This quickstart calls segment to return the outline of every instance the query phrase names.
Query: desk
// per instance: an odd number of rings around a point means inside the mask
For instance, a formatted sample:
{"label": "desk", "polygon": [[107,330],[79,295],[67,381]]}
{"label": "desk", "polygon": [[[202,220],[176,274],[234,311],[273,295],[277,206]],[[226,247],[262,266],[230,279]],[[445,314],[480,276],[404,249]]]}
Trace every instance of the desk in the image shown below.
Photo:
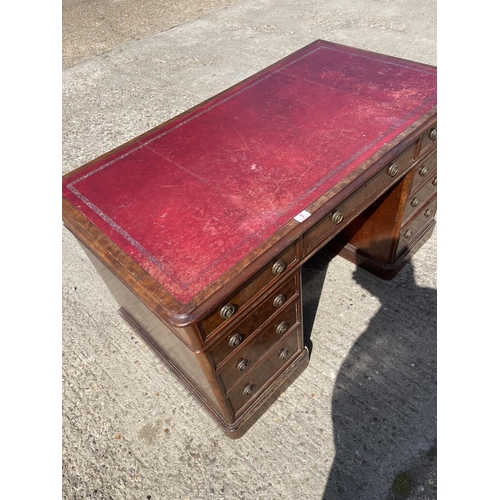
{"label": "desk", "polygon": [[304,344],[302,325],[301,266],[329,241],[338,247],[339,254],[385,279],[392,279],[431,234],[435,224],[437,179],[436,68],[318,40],[231,88],[63,177],[63,219],[67,228],[74,234],[119,304],[119,313],[141,336],[229,436],[238,439],[306,367],[310,356]]}

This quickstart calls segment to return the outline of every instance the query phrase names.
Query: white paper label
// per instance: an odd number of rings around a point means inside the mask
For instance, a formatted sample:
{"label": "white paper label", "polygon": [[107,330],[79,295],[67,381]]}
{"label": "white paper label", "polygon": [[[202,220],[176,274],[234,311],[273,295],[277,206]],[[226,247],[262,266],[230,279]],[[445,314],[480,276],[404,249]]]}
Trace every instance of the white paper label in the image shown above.
{"label": "white paper label", "polygon": [[299,222],[303,222],[306,219],[311,215],[309,212],[304,210],[296,216],[293,218]]}

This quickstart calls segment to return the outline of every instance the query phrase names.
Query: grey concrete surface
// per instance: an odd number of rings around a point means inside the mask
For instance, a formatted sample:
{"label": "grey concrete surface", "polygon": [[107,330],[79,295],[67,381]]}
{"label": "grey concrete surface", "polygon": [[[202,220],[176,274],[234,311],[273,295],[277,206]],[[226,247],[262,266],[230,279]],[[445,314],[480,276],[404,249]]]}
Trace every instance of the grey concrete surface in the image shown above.
{"label": "grey concrete surface", "polygon": [[[435,467],[424,471],[421,458],[436,445],[436,233],[393,281],[382,281],[324,250],[308,263],[303,272],[305,329],[313,344],[310,366],[241,440],[229,440],[116,313],[117,306],[70,233],[63,228],[63,499],[283,499],[374,500],[390,498],[392,481],[399,471],[417,470],[411,498],[436,498]],[[436,65],[436,0],[338,0],[244,0],[167,30],[156,23],[156,10],[147,8],[134,14],[137,24],[149,24],[159,33],[135,40],[128,33],[108,52],[82,60],[79,45],[88,43],[78,16],[63,28],[75,39],[65,47],[67,60],[81,60],[63,70],[63,174],[235,83],[318,38]],[[109,19],[124,15],[119,2],[109,2]],[[189,3],[174,2],[179,10],[188,10]]]}
{"label": "grey concrete surface", "polygon": [[216,10],[235,3],[238,0],[205,0],[201,2],[170,0],[147,0],[139,2],[132,0],[63,0],[62,5],[62,49],[63,69],[121,46],[133,40],[138,40],[147,36],[169,29],[183,23],[203,16]]}

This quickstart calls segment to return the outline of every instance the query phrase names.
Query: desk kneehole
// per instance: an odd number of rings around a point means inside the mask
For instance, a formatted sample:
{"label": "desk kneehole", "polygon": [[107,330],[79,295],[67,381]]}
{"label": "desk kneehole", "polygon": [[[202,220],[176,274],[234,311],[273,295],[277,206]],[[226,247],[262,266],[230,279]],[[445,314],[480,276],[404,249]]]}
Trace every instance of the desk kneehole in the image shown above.
{"label": "desk kneehole", "polygon": [[418,142],[414,142],[401,154],[389,162],[382,168],[368,181],[342,202],[331,212],[324,217],[304,234],[306,254],[311,253],[333,236],[349,223],[352,219],[362,211],[362,207],[367,206],[369,200],[393,184],[396,176],[400,176],[406,172],[414,159]]}

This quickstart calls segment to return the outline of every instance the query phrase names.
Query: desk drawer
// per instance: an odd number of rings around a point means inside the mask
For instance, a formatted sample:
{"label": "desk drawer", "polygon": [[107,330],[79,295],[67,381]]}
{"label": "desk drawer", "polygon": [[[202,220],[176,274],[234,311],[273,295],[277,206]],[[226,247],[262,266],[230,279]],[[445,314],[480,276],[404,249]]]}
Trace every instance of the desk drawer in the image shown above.
{"label": "desk drawer", "polygon": [[[392,178],[403,170],[414,159],[417,142],[415,142],[400,155],[390,162],[369,180],[341,203],[331,212],[323,218],[305,233],[305,250],[307,254],[325,239],[332,235],[342,227],[346,225],[352,213],[357,209],[369,198],[391,182]],[[333,219],[334,214],[336,216],[334,221]]]}
{"label": "desk drawer", "polygon": [[282,273],[298,260],[294,243],[285,250],[269,263],[258,273],[232,296],[225,301],[209,316],[201,322],[201,328],[205,334],[205,338],[209,338],[216,331],[223,327],[229,320],[234,318],[245,304],[258,295],[260,291],[270,283],[278,279]]}
{"label": "desk drawer", "polygon": [[437,142],[437,124],[432,127],[424,133],[421,139],[420,155],[433,147]]}
{"label": "desk drawer", "polygon": [[410,221],[410,222],[403,227],[400,233],[396,254],[398,254],[403,250],[418,236],[420,232],[435,216],[437,207],[437,198],[435,195],[428,204],[423,206],[418,214],[415,215]]}
{"label": "desk drawer", "polygon": [[413,193],[408,197],[408,201],[406,206],[404,215],[403,220],[406,221],[409,217],[423,206],[424,206],[429,199],[436,193],[437,189],[437,170],[428,175],[427,181],[421,186],[419,190]]}
{"label": "desk drawer", "polygon": [[[220,369],[219,375],[226,389],[227,394],[235,384],[241,378],[254,368],[261,358],[279,342],[283,339],[284,335],[299,325],[290,322],[294,319],[293,313],[289,310],[282,318],[259,334],[252,337],[240,351],[237,355],[226,360]],[[286,331],[282,332],[277,329],[277,325],[281,325],[283,322],[287,325]]]}
{"label": "desk drawer", "polygon": [[[230,356],[243,351],[249,343],[250,339],[259,335],[257,332],[252,338],[252,334],[272,316],[273,312],[269,310],[269,302],[264,302],[261,306],[223,336],[219,342],[209,351],[214,367],[218,370],[223,362]],[[290,329],[294,324],[300,320],[299,307],[299,302],[295,301],[279,314],[275,316],[268,328],[275,331],[281,331],[281,335]],[[271,304],[275,296],[271,296]]]}
{"label": "desk drawer", "polygon": [[437,154],[435,154],[430,157],[422,164],[416,168],[411,189],[411,193],[412,193],[418,190],[422,184],[426,182],[427,180],[436,176],[437,162]]}
{"label": "desk drawer", "polygon": [[233,388],[228,395],[228,399],[232,406],[236,414],[247,404],[254,400],[262,391],[268,381],[275,375],[289,364],[295,355],[301,348],[301,328],[295,331],[285,340],[277,346],[265,360],[255,366],[254,369]]}

